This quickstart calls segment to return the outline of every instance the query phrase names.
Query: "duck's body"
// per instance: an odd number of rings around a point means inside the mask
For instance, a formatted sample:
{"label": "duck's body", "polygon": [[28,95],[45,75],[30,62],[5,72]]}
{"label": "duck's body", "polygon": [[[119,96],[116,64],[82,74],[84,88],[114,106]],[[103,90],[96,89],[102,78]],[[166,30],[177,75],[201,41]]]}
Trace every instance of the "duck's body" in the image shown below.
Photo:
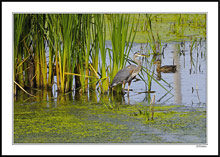
{"label": "duck's body", "polygon": [[159,74],[159,72],[168,73],[175,73],[176,71],[176,65],[166,65],[161,67],[161,60],[158,60],[153,63],[156,64],[157,64],[157,68],[156,69]]}

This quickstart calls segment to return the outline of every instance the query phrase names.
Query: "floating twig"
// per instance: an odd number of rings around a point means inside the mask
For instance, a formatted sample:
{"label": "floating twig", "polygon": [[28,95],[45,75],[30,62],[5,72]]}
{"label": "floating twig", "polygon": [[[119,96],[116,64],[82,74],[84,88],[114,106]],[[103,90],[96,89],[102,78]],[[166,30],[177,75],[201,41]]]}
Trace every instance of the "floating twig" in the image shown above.
{"label": "floating twig", "polygon": [[35,96],[29,93],[21,87],[18,83],[14,81],[14,83],[26,93],[31,96],[36,97],[38,96]]}

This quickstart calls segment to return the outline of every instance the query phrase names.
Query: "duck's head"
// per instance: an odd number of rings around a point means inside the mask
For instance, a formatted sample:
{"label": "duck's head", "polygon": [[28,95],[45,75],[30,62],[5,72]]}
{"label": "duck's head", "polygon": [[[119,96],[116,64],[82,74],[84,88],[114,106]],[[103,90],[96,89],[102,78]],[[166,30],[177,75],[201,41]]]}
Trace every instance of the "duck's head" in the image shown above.
{"label": "duck's head", "polygon": [[161,60],[160,59],[156,59],[158,60],[154,61],[154,64],[161,64]]}

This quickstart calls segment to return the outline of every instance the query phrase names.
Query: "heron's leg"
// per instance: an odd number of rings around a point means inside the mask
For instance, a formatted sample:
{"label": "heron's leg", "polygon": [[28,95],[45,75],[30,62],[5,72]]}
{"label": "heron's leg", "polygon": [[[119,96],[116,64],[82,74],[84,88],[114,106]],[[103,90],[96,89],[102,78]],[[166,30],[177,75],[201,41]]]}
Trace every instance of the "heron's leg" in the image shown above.
{"label": "heron's leg", "polygon": [[122,93],[124,94],[125,82],[123,82],[122,85]]}
{"label": "heron's leg", "polygon": [[128,96],[129,94],[129,90],[131,82],[130,80],[128,83]]}
{"label": "heron's leg", "polygon": [[123,81],[122,86],[123,91],[124,91],[125,85],[125,81],[124,83]]}

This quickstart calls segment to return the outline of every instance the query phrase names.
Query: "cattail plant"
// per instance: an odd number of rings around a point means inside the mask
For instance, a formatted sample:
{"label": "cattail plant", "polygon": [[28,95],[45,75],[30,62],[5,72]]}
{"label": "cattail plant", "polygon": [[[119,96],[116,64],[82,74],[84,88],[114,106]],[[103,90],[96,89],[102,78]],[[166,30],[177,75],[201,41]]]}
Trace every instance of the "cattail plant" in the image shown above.
{"label": "cattail plant", "polygon": [[[117,72],[122,69],[126,65],[126,61],[125,57],[130,55],[129,54],[134,40],[136,33],[136,29],[133,33],[133,29],[135,25],[134,22],[134,18],[133,18],[131,26],[131,28],[129,28],[130,20],[130,15],[120,14],[110,14],[109,17],[108,24],[110,35],[111,40],[112,44],[112,48],[111,55],[109,52],[109,55],[112,60],[109,70],[110,70],[109,74],[110,80],[111,83],[113,79]],[[115,91],[120,92],[121,92],[121,90],[122,86],[117,86]]]}

